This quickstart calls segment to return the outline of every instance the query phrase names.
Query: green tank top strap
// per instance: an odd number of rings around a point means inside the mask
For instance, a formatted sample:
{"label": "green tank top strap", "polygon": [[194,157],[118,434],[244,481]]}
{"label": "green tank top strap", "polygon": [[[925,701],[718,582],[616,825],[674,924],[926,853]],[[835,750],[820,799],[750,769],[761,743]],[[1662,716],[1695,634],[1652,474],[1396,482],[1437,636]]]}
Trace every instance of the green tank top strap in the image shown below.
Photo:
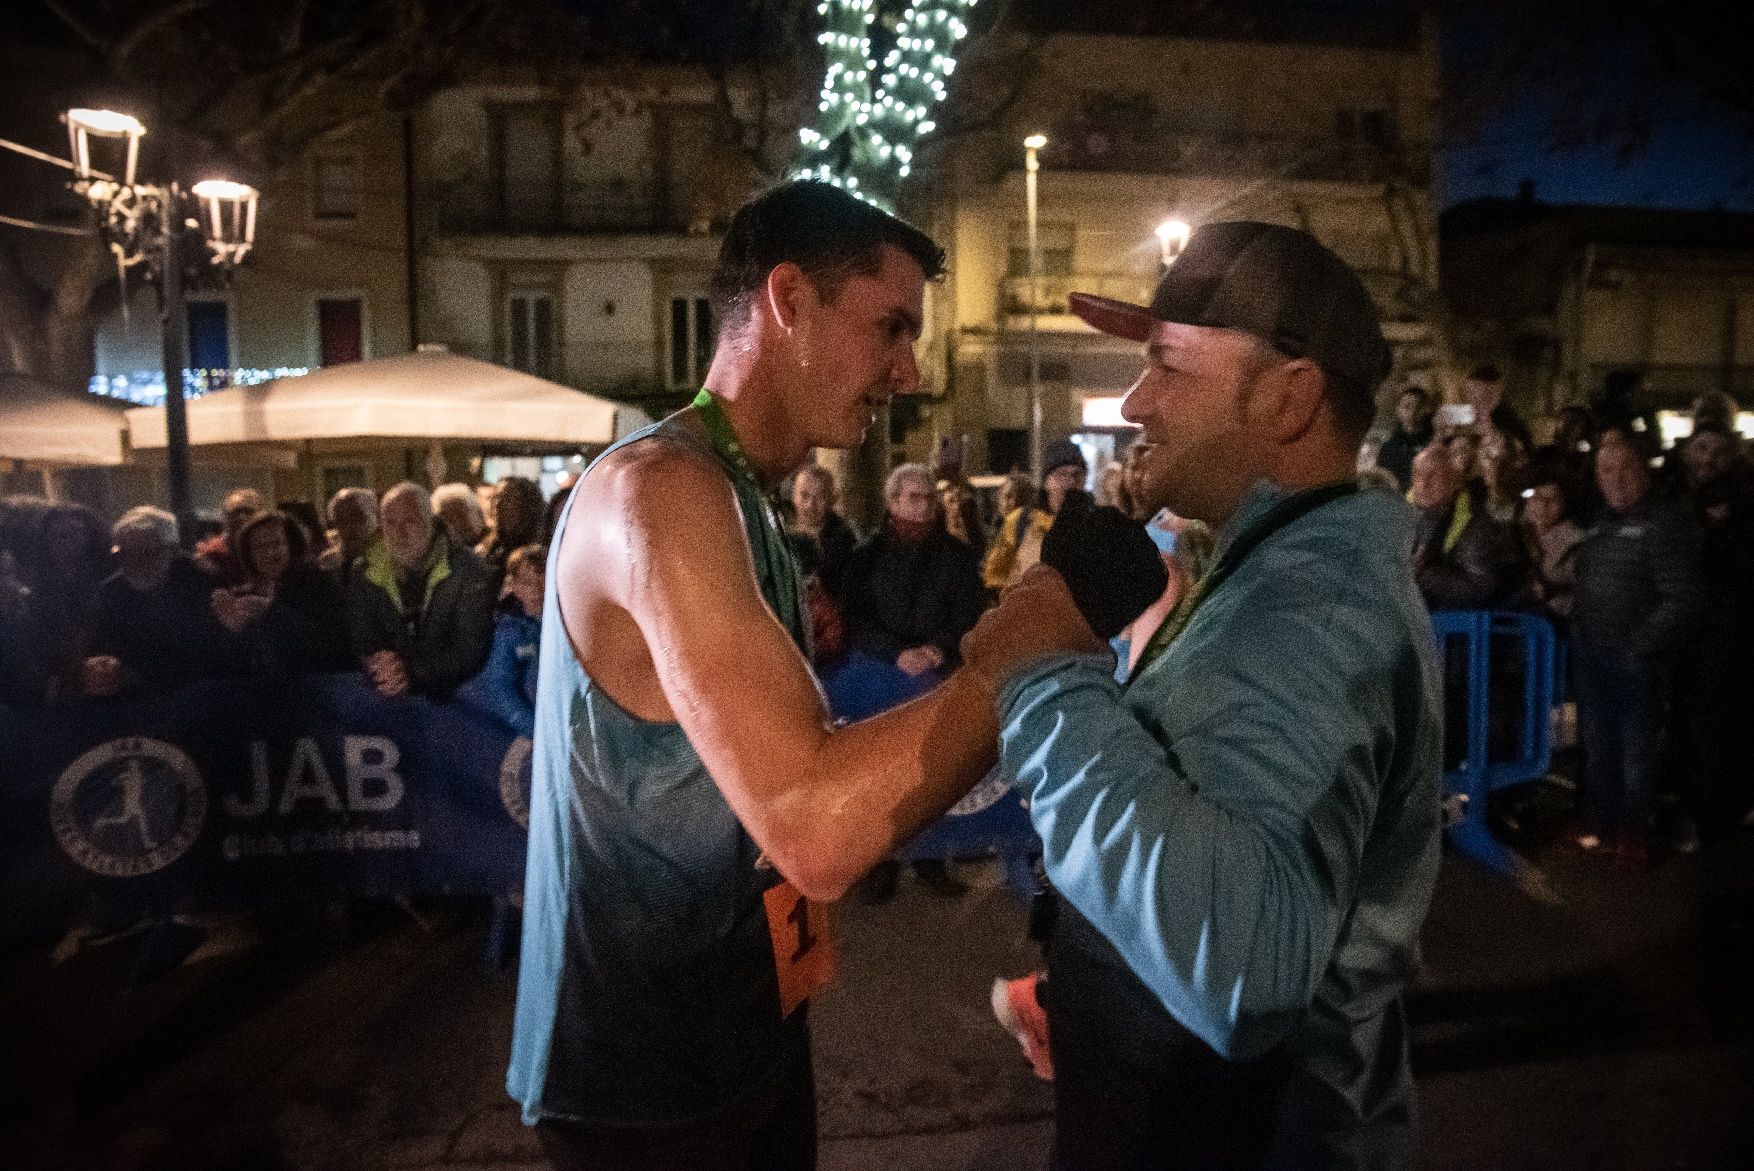
{"label": "green tank top strap", "polygon": [[763,490],[753,467],[724,412],[721,401],[709,390],[703,388],[692,401],[715,453],[729,475],[743,515],[750,546],[765,599],[805,654],[809,655],[809,629],[803,597],[802,576],[771,501]]}

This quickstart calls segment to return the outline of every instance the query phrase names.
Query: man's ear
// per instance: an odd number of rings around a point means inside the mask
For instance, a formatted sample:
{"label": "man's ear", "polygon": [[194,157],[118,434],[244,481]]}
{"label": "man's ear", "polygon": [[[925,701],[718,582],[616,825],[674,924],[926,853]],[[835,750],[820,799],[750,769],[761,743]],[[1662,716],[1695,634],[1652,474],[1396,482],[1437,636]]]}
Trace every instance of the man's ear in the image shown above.
{"label": "man's ear", "polygon": [[1292,443],[1302,438],[1315,424],[1325,404],[1326,377],[1319,365],[1307,358],[1298,358],[1278,364],[1261,376],[1267,394],[1256,393],[1255,397],[1266,410],[1259,422],[1268,437],[1280,444]]}
{"label": "man's ear", "polygon": [[794,262],[786,261],[777,265],[769,272],[764,288],[764,297],[769,312],[777,324],[788,333],[794,329],[799,311],[805,298],[815,298],[815,287],[800,267]]}

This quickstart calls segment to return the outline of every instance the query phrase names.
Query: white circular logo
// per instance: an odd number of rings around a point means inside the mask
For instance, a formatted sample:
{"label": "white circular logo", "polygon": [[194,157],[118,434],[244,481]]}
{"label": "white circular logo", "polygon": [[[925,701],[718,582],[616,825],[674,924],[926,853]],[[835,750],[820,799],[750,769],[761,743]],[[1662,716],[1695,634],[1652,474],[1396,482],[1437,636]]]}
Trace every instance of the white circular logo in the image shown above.
{"label": "white circular logo", "polygon": [[502,803],[509,815],[523,828],[529,830],[529,797],[533,743],[530,738],[520,736],[511,745],[502,761],[499,776],[499,790]]}
{"label": "white circular logo", "polygon": [[198,838],[205,822],[207,799],[200,772],[186,754],[168,742],[130,736],[97,745],[72,762],[57,779],[51,795],[51,823],[57,842],[72,860],[89,871],[108,877],[127,878],[145,875],[164,868],[183,855]]}
{"label": "white circular logo", "polygon": [[966,816],[979,813],[997,803],[1009,790],[1009,784],[995,769],[974,786],[959,802],[947,811],[947,816]]}

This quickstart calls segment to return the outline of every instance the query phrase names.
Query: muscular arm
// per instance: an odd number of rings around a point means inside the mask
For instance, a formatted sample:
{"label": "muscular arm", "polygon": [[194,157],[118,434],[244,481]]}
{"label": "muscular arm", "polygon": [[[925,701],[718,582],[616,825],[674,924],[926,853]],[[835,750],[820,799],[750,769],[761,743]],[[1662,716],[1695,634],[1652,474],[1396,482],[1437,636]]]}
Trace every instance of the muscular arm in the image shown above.
{"label": "muscular arm", "polygon": [[[648,440],[617,453],[588,475],[563,539],[559,563],[562,614],[585,669],[613,695],[656,689],[669,712],[636,712],[678,721],[743,825],[781,873],[810,898],[835,899],[876,861],[954,803],[994,763],[997,731],[992,686],[960,673],[926,696],[873,719],[835,729],[809,666],[761,596],[735,496],[717,463],[678,445]],[[630,617],[638,637],[625,637]]]}

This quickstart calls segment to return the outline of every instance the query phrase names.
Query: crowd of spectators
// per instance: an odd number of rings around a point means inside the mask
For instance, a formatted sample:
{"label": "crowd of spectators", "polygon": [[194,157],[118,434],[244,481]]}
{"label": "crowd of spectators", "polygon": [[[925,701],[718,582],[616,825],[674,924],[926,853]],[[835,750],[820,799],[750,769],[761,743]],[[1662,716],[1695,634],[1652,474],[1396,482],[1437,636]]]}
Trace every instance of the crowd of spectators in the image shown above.
{"label": "crowd of spectators", "polygon": [[1636,379],[1612,377],[1590,407],[1569,406],[1548,422],[1549,441],[1536,445],[1532,428],[1505,401],[1499,371],[1481,366],[1468,379],[1468,423],[1436,419],[1431,396],[1414,387],[1399,394],[1393,431],[1376,452],[1376,475],[1390,475],[1419,511],[1414,557],[1417,580],[1431,610],[1489,608],[1535,611],[1549,617],[1565,642],[1583,752],[1582,788],[1571,842],[1584,851],[1610,848],[1627,869],[1643,869],[1655,843],[1686,851],[1748,819],[1754,803],[1754,744],[1745,717],[1754,690],[1754,465],[1735,426],[1737,407],[1729,395],[1708,394],[1694,404],[1689,437],[1663,452],[1656,417],[1637,407]]}
{"label": "crowd of spectators", "polygon": [[450,483],[431,493],[415,483],[397,484],[380,497],[365,488],[344,488],[328,502],[322,527],[313,506],[292,500],[272,508],[255,489],[238,489],[225,496],[218,530],[195,541],[188,553],[175,516],[156,507],[132,507],[107,528],[85,507],[24,496],[0,499],[0,706],[21,710],[160,693],[200,680],[359,671],[380,694],[448,698],[468,681],[467,700],[513,732],[529,734],[549,511],[535,482],[510,476],[481,494],[468,485]]}
{"label": "crowd of spectators", "polygon": [[[1643,866],[1658,828],[1681,850],[1754,816],[1754,739],[1745,716],[1754,697],[1754,471],[1728,395],[1707,395],[1694,405],[1691,434],[1665,453],[1657,449],[1656,419],[1637,409],[1636,383],[1612,379],[1590,407],[1570,406],[1533,428],[1505,401],[1499,371],[1481,366],[1467,379],[1466,411],[1442,410],[1425,390],[1404,388],[1370,474],[1417,508],[1414,569],[1430,609],[1513,608],[1545,614],[1566,642],[1585,763],[1574,842],[1583,850],[1610,847],[1629,867]],[[336,492],[322,515],[299,501],[272,507],[252,488],[226,495],[218,529],[187,547],[173,515],[152,507],[131,508],[108,529],[82,506],[13,496],[0,502],[0,705],[20,709],[166,691],[199,679],[357,671],[383,696],[460,697],[514,733],[530,734],[548,533],[558,510],[533,481],[513,476],[487,486],[398,484],[381,496],[357,486]],[[836,510],[834,475],[808,463],[781,490],[779,503],[803,571],[817,669],[826,676],[857,656],[923,688],[955,667],[960,641],[988,602],[1039,558],[1043,538],[1060,516],[1109,504],[1145,523],[1171,573],[1166,595],[1117,641],[1121,671],[1210,563],[1213,536],[1195,521],[1139,514],[1130,485],[1141,444],[1101,471],[1093,499],[1084,451],[1067,441],[1045,450],[1042,481],[1010,475],[993,501],[978,494],[955,459],[898,467],[887,480],[883,520],[863,539]],[[1659,828],[1658,793],[1671,802]]]}

